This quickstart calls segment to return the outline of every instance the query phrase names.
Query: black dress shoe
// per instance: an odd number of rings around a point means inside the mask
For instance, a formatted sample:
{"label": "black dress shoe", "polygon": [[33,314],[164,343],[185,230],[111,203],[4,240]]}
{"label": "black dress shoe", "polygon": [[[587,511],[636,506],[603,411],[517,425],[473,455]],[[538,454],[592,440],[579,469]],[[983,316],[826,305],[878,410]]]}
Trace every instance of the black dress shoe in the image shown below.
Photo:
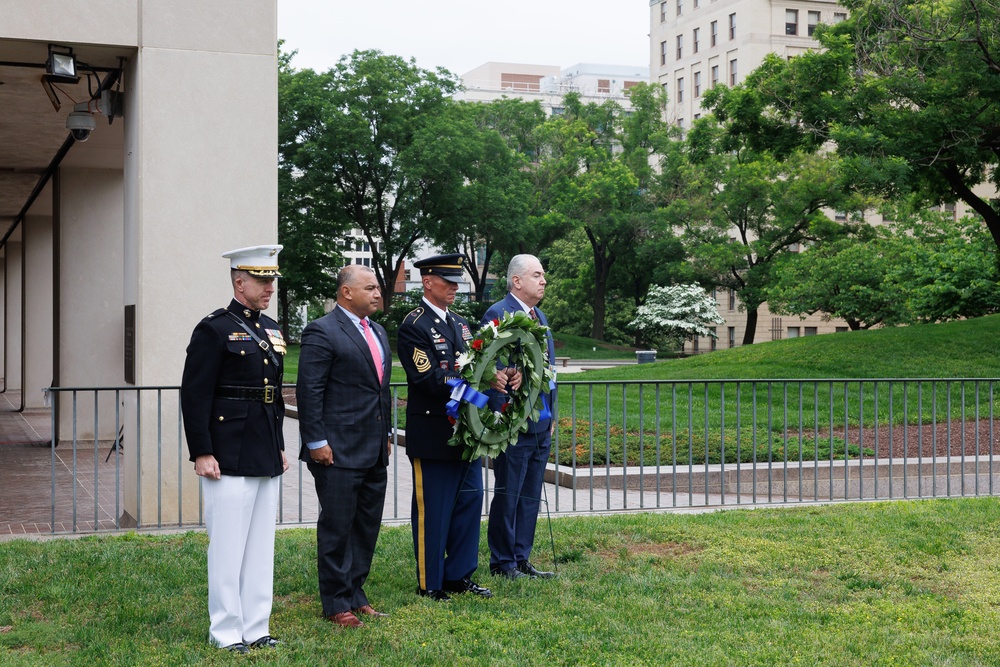
{"label": "black dress shoe", "polygon": [[444,591],[458,593],[471,593],[486,598],[492,597],[492,592],[487,588],[480,585],[467,578],[456,581],[444,581]]}
{"label": "black dress shoe", "polygon": [[437,590],[433,589],[427,590],[418,588],[416,593],[420,596],[427,597],[435,601],[443,602],[452,600],[450,596],[442,590]]}
{"label": "black dress shoe", "polygon": [[283,643],[269,635],[266,635],[248,644],[248,647],[252,649],[261,648],[274,648]]}
{"label": "black dress shoe", "polygon": [[224,650],[240,654],[247,654],[250,652],[248,647],[242,642],[239,642],[223,647]]}
{"label": "black dress shoe", "polygon": [[530,576],[516,567],[506,570],[491,570],[491,575],[513,580],[527,578]]}
{"label": "black dress shoe", "polygon": [[533,578],[542,578],[546,579],[556,577],[556,572],[540,571],[535,568],[528,560],[518,562],[517,570],[523,574]]}

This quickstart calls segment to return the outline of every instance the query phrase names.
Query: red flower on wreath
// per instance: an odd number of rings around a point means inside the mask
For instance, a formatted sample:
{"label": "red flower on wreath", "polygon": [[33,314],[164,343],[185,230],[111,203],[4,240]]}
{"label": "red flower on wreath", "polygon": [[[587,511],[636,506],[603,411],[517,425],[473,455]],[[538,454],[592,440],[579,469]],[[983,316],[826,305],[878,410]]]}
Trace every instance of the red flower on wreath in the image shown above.
{"label": "red flower on wreath", "polygon": [[510,405],[509,403],[505,402],[501,407],[501,413],[505,413],[508,409]]}
{"label": "red flower on wreath", "polygon": [[483,345],[483,341],[480,339],[476,339],[472,342],[471,346],[474,350],[478,351],[482,349]]}
{"label": "red flower on wreath", "polygon": [[491,319],[491,324],[495,326],[499,326],[499,320],[497,319],[493,319],[492,321]]}

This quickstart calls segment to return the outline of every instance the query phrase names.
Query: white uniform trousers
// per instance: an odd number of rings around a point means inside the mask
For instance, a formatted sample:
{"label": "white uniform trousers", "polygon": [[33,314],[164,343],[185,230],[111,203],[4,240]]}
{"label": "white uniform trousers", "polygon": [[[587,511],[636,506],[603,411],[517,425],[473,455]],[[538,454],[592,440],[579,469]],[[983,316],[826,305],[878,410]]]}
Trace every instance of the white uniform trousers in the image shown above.
{"label": "white uniform trousers", "polygon": [[241,642],[249,643],[269,634],[269,619],[272,607],[275,527],[280,477],[245,477],[224,475],[218,480],[202,478],[206,524],[209,540],[208,555],[208,603],[210,619],[210,643],[222,647]]}

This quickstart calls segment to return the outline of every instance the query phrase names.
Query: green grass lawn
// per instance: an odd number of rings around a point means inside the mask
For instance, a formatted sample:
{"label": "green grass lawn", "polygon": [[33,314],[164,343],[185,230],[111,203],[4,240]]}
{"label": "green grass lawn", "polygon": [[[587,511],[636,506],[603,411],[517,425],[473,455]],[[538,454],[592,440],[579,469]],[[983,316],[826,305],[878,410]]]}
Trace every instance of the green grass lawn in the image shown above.
{"label": "green grass lawn", "polygon": [[[983,666],[1000,664],[1000,505],[994,497],[731,511],[700,514],[640,514],[558,519],[552,523],[559,574],[557,580],[497,581],[485,574],[488,556],[483,532],[478,579],[493,588],[496,596],[488,601],[463,595],[447,605],[416,597],[409,527],[383,529],[367,591],[376,607],[392,614],[357,631],[339,630],[321,617],[316,581],[315,532],[306,528],[278,532],[272,632],[285,642],[279,649],[241,657],[207,646],[205,534],[107,536],[39,541],[0,542],[0,665],[225,665],[229,664],[431,666],[691,665],[696,666]],[[553,565],[544,519],[535,552],[537,565]]]}

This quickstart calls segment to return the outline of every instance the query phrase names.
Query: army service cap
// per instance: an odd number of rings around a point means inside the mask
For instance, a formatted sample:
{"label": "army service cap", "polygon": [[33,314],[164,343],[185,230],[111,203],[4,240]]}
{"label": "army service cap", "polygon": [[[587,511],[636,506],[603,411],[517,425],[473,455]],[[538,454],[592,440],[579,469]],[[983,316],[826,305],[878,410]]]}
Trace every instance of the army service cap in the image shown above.
{"label": "army service cap", "polygon": [[230,269],[235,270],[242,270],[256,277],[281,277],[278,268],[277,255],[282,249],[283,245],[259,245],[233,250],[223,253],[222,257],[230,259]]}
{"label": "army service cap", "polygon": [[420,275],[435,275],[451,282],[458,283],[464,282],[464,266],[465,256],[459,253],[454,254],[438,255],[419,260],[413,263],[414,268],[420,269]]}

